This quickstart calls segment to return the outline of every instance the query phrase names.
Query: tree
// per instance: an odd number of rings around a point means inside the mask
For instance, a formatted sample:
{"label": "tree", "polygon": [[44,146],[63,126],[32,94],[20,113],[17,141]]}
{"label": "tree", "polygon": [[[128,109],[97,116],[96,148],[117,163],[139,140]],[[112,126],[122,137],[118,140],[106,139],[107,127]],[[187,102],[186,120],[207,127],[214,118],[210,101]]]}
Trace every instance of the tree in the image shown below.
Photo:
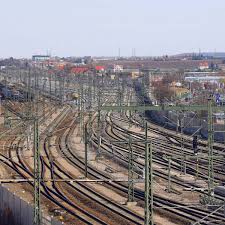
{"label": "tree", "polygon": [[170,99],[174,94],[174,93],[168,86],[160,84],[159,86],[158,84],[158,86],[154,88],[154,95],[157,100],[161,102],[165,100],[166,99]]}

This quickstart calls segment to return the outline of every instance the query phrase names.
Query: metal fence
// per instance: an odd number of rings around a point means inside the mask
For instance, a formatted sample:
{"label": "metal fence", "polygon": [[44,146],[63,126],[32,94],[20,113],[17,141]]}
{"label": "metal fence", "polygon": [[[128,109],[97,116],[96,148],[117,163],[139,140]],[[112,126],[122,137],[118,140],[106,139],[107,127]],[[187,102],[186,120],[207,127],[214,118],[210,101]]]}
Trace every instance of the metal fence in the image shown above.
{"label": "metal fence", "polygon": [[[7,188],[0,185],[0,225],[33,225],[33,212],[34,214],[33,205],[29,204],[23,200],[19,197],[9,191]],[[49,216],[42,216],[42,225],[62,225],[63,223],[56,220]]]}

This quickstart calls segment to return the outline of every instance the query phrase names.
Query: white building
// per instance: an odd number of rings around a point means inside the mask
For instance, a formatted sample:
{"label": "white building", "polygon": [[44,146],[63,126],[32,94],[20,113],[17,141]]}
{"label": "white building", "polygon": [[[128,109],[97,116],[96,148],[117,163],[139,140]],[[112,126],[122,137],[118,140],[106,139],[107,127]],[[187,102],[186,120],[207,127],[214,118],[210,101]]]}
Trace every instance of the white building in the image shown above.
{"label": "white building", "polygon": [[203,82],[219,83],[221,82],[221,80],[225,79],[225,76],[187,76],[186,78],[185,76],[185,81],[191,82],[195,82],[194,81],[205,83]]}
{"label": "white building", "polygon": [[199,65],[199,69],[201,70],[205,70],[209,69],[209,65],[208,62],[201,62]]}
{"label": "white building", "polygon": [[123,72],[123,65],[114,65],[114,67],[113,71],[116,72]]}

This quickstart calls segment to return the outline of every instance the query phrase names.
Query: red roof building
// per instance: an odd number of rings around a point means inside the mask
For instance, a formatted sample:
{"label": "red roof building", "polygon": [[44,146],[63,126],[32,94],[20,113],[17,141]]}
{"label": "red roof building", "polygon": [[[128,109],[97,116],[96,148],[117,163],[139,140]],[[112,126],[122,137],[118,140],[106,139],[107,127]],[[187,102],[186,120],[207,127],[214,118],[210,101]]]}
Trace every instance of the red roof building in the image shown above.
{"label": "red roof building", "polygon": [[95,66],[95,70],[98,71],[105,71],[105,67],[103,66]]}
{"label": "red roof building", "polygon": [[71,73],[77,74],[81,74],[87,72],[88,70],[88,68],[86,67],[74,67],[71,69]]}
{"label": "red roof building", "polygon": [[209,69],[209,63],[207,62],[200,62],[199,67],[199,69],[204,70],[205,69]]}

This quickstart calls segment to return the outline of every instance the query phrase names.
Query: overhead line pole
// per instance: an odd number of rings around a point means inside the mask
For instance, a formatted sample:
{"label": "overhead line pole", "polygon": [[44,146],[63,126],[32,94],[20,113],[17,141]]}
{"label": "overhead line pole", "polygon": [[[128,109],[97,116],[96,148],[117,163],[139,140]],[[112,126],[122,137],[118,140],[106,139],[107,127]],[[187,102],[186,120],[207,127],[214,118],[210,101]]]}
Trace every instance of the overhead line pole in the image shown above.
{"label": "overhead line pole", "polygon": [[134,165],[133,152],[131,136],[129,133],[129,140],[128,144],[129,150],[129,156],[128,173],[128,202],[133,202],[134,200]]}
{"label": "overhead line pole", "polygon": [[88,161],[87,163],[88,159],[88,135],[87,128],[87,124],[85,124],[85,176],[87,179],[88,173]]}
{"label": "overhead line pole", "polygon": [[209,200],[211,200],[211,196],[213,195],[214,191],[214,182],[213,165],[213,145],[214,141],[213,126],[213,120],[212,103],[212,98],[210,95],[210,98],[208,100],[208,192]]}
{"label": "overhead line pole", "polygon": [[153,174],[152,155],[152,143],[151,140],[149,144],[147,141],[147,131],[148,133],[147,123],[145,123],[145,225],[154,225],[153,212]]}
{"label": "overhead line pole", "polygon": [[[127,135],[129,136],[128,141],[117,141],[112,143],[123,144],[128,144],[128,197],[127,202],[134,202],[134,158],[132,146],[132,141],[130,133]],[[113,146],[112,149],[113,151]]]}
{"label": "overhead line pole", "polygon": [[39,139],[38,122],[38,118],[35,118],[34,121],[34,193],[35,191],[34,200],[34,224],[36,225],[40,225],[41,223],[41,218],[40,193],[40,181],[41,177],[40,170],[40,156]]}
{"label": "overhead line pole", "polygon": [[100,96],[101,92],[100,94],[100,89],[99,87],[98,94],[98,115],[97,119],[98,135],[98,140],[97,153],[96,158],[98,159],[101,155],[101,148],[100,150],[101,142],[101,126],[100,128],[101,124],[100,125],[101,121],[101,106],[100,108],[101,104],[101,100]]}

